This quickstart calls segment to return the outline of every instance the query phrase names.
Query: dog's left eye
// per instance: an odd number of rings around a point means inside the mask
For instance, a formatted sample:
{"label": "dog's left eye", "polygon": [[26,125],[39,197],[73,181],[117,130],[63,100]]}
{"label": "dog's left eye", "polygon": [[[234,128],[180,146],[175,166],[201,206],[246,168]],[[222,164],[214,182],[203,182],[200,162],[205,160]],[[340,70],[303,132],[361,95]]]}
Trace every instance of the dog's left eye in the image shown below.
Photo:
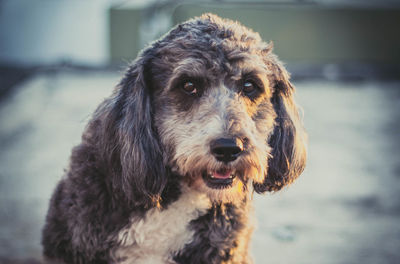
{"label": "dog's left eye", "polygon": [[245,81],[243,84],[242,90],[245,94],[250,95],[252,95],[257,89],[256,83],[255,85],[252,81]]}
{"label": "dog's left eye", "polygon": [[198,93],[198,91],[194,83],[190,81],[188,81],[183,84],[182,88],[184,92],[190,95],[194,95]]}

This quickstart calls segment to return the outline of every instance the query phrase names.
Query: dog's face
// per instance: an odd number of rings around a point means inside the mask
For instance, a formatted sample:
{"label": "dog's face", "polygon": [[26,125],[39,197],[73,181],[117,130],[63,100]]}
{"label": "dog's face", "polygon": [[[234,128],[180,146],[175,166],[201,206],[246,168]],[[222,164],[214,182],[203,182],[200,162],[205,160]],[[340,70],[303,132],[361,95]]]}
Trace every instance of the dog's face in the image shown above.
{"label": "dog's face", "polygon": [[[121,100],[116,111],[122,112],[126,117],[117,125],[125,131],[119,139],[125,143],[121,146],[122,175],[125,170],[140,171],[133,174],[126,171],[125,182],[132,176],[136,184],[141,182],[148,195],[160,195],[166,180],[162,178],[166,168],[179,175],[190,187],[207,193],[213,201],[230,201],[243,198],[248,189],[253,186],[256,192],[261,192],[278,190],[292,181],[300,174],[304,167],[306,154],[304,145],[305,137],[292,96],[294,89],[290,83],[286,71],[271,51],[272,47],[260,39],[259,35],[240,25],[211,15],[206,15],[180,25],[143,52],[136,62],[130,68],[117,91],[115,101]],[[131,147],[127,147],[126,136],[131,143]]]}
{"label": "dog's face", "polygon": [[[271,151],[268,140],[273,131],[276,115],[271,102],[271,98],[273,91],[268,78],[270,72],[263,62],[261,54],[238,51],[238,46],[230,50],[227,44],[217,43],[221,45],[213,52],[211,48],[212,43],[202,44],[200,39],[190,41],[195,50],[208,49],[206,56],[183,51],[179,51],[187,55],[173,63],[168,81],[157,89],[154,98],[155,125],[161,140],[162,145],[166,147],[167,161],[172,170],[183,176],[185,181],[192,187],[208,193],[211,198],[218,200],[232,200],[242,197],[250,181],[262,183],[268,166],[267,159]],[[170,63],[170,60],[164,58],[156,64]],[[228,52],[223,57],[217,53],[223,51]],[[236,58],[230,59],[232,55]]]}

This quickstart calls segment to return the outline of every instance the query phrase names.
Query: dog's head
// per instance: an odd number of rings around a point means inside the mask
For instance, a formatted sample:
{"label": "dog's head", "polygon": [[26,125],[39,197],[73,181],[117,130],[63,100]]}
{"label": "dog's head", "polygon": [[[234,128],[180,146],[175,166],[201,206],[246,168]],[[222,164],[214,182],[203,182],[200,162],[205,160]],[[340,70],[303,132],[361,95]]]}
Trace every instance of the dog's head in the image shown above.
{"label": "dog's head", "polygon": [[290,82],[288,73],[272,52],[272,45],[263,42],[258,34],[234,22],[207,14],[179,25],[143,51],[130,67],[112,97],[101,110],[103,116],[104,152],[108,166],[112,168],[114,188],[121,188],[127,196],[147,204],[159,201],[171,173],[178,176],[190,187],[205,192],[215,201],[243,198],[244,194],[252,185],[256,192],[277,191],[294,180],[303,170],[306,158],[305,135],[293,97],[294,88]]}

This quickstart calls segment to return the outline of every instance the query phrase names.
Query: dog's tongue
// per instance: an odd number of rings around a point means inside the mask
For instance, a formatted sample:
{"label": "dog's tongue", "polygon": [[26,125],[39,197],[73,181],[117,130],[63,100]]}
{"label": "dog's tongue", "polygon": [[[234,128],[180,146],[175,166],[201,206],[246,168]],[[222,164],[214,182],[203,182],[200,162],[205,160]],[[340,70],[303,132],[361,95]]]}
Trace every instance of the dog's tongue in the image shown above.
{"label": "dog's tongue", "polygon": [[222,171],[217,171],[213,172],[213,174],[214,178],[221,179],[227,179],[229,178],[231,174],[231,170],[220,170]]}

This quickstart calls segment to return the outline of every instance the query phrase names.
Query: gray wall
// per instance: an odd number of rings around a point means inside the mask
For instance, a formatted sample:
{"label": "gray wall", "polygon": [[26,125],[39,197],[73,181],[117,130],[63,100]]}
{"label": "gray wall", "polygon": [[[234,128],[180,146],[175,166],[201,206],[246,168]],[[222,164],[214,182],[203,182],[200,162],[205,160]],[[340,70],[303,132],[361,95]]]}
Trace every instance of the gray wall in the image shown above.
{"label": "gray wall", "polygon": [[95,65],[108,63],[108,19],[107,12],[111,3],[116,1],[110,0],[83,1],[79,0],[2,0],[0,4],[0,64],[18,64],[29,65],[52,64],[64,61],[69,61],[73,63]]}

